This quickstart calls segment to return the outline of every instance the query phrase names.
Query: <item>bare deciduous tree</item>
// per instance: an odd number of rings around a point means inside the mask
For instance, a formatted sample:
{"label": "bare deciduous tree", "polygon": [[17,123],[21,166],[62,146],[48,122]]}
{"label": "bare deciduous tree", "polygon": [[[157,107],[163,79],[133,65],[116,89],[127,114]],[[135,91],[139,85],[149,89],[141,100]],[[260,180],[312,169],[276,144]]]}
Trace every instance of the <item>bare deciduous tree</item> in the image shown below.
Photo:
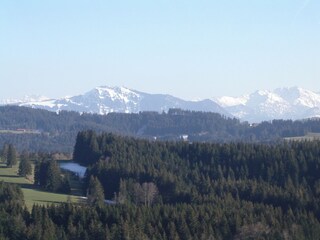
{"label": "bare deciduous tree", "polygon": [[134,192],[136,203],[142,203],[147,206],[150,206],[154,201],[158,193],[158,190],[156,185],[152,182],[145,182],[141,185],[138,183],[137,182],[134,186]]}
{"label": "bare deciduous tree", "polygon": [[235,240],[250,239],[260,239],[265,238],[263,236],[268,234],[271,230],[269,226],[260,222],[258,222],[256,223],[243,226],[239,229],[239,233],[235,236]]}

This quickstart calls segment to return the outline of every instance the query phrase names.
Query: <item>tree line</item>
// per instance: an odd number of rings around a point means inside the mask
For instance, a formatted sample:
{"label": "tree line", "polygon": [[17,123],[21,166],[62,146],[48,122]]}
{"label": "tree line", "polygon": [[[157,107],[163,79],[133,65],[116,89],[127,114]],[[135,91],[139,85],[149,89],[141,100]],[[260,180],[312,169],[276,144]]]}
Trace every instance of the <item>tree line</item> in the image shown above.
{"label": "tree line", "polygon": [[[18,163],[18,155],[19,155],[14,145],[12,144],[4,144],[4,145],[0,153],[0,158],[2,163],[6,164],[7,168],[11,168],[14,166]],[[23,177],[27,177],[27,176],[32,174],[32,167],[29,154],[27,151],[23,151],[20,155],[20,158],[18,170],[18,175]]]}
{"label": "tree line", "polygon": [[[147,112],[143,112],[134,114],[116,113],[110,113],[106,115],[101,115],[62,111],[57,113],[44,110],[13,106],[1,106],[0,111],[0,146],[10,142],[15,145],[19,151],[26,150],[34,152],[62,152],[71,153],[74,145],[76,136],[79,131],[91,129],[97,132],[111,132],[117,134],[148,139],[155,139],[164,141],[169,140],[180,141],[182,136],[188,136],[188,142],[217,142],[222,143],[243,141],[246,142],[273,142],[278,141],[285,137],[302,136],[309,132],[316,132],[320,133],[320,119],[313,119],[297,121],[285,120],[275,120],[252,125],[246,122],[241,122],[237,119],[233,118],[228,118],[216,113],[204,112],[186,111],[179,109],[170,109],[167,113]],[[28,129],[35,130],[36,134],[19,132],[15,134],[7,130],[18,130]]]}
{"label": "tree line", "polygon": [[293,210],[283,211],[278,207],[274,207],[270,205],[254,203],[233,198],[231,194],[210,203],[196,204],[177,204],[173,205],[159,204],[152,206],[119,204],[110,206],[92,206],[67,203],[58,205],[42,206],[34,205],[31,212],[27,211],[24,205],[22,191],[16,185],[0,182],[0,239],[18,240],[23,239],[29,240],[44,239],[52,240],[59,239],[63,240],[92,239],[98,240],[113,239],[135,239],[139,240],[156,239],[164,240],[179,239],[271,239],[291,239],[295,240],[318,239],[320,232],[319,221],[314,215],[306,210]]}
{"label": "tree line", "polygon": [[[18,168],[18,175],[22,177],[30,177],[33,173],[34,179],[34,185],[41,188],[46,191],[64,193],[70,193],[71,190],[70,187],[69,173],[65,172],[63,175],[58,164],[54,157],[57,154],[34,153],[30,153],[24,150],[20,155],[13,144],[5,144],[2,149],[0,153],[0,157],[2,162],[9,168],[13,167],[19,163]],[[32,161],[34,165],[34,171],[32,168]]]}
{"label": "tree line", "polygon": [[[139,207],[172,206],[187,206],[207,209],[208,205],[220,204],[221,208],[235,208],[243,203],[252,205],[254,209],[264,215],[273,210],[280,211],[280,216],[273,212],[271,218],[277,221],[285,215],[298,215],[299,220],[306,219],[311,215],[318,226],[320,218],[320,141],[286,142],[278,144],[226,143],[213,144],[207,143],[165,142],[151,141],[120,136],[109,133],[98,134],[92,131],[79,132],[74,150],[74,160],[81,164],[88,166],[87,182],[92,175],[102,183],[106,199],[113,199],[120,204]],[[274,231],[274,226],[261,224],[261,217],[256,225],[244,226],[242,222],[238,227],[230,228],[232,220],[226,219],[228,226],[226,232],[212,235],[216,237],[223,236],[222,239],[238,236],[241,240],[239,231],[243,231],[243,235],[260,228],[265,229],[265,233]],[[306,236],[312,231],[309,224],[292,223],[302,230],[299,236]],[[284,239],[280,232],[278,237],[269,239]],[[247,220],[250,214],[242,217]],[[221,226],[213,231],[220,231]],[[149,184],[154,187],[148,189]],[[230,205],[224,205],[229,201]],[[313,229],[319,231],[318,227]]]}
{"label": "tree line", "polygon": [[[0,182],[0,239],[167,239],[309,239],[318,239],[320,233],[320,141],[286,142],[277,144],[235,143],[210,143],[171,141],[154,141],[121,136],[110,133],[99,133],[92,131],[83,131],[78,133],[73,155],[75,161],[88,167],[84,184],[84,193],[87,197],[87,201],[74,204],[70,203],[50,206],[34,206],[31,212],[27,211],[23,202],[23,194],[17,186]],[[38,162],[39,176],[35,177],[37,183],[44,182],[43,186],[53,186],[55,182],[62,182],[54,178],[62,175],[55,169],[56,165],[54,161],[43,160]],[[113,200],[111,205],[105,204],[105,199]],[[52,171],[44,177],[39,175]],[[54,177],[47,183],[49,177]]]}
{"label": "tree line", "polygon": [[135,182],[140,184],[152,182],[156,184],[162,200],[167,203],[188,202],[193,202],[197,199],[210,199],[234,188],[234,196],[257,202],[273,202],[278,205],[284,206],[307,206],[318,210],[318,198],[320,182],[319,176],[320,166],[320,145],[319,141],[307,142],[295,142],[276,144],[262,144],[240,143],[218,144],[204,143],[166,142],[151,141],[127,137],[123,137],[108,133],[98,134],[92,131],[83,131],[78,134],[74,150],[74,160],[82,165],[89,166],[87,176],[93,175],[98,177],[105,189],[106,197],[110,199],[117,193],[130,189],[127,198],[133,200]]}

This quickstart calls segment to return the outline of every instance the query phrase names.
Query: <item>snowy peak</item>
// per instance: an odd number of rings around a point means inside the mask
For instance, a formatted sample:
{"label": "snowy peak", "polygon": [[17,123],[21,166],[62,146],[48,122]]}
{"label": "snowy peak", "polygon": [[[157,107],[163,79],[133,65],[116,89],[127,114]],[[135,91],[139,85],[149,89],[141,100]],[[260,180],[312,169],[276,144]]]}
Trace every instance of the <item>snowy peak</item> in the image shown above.
{"label": "snowy peak", "polygon": [[276,89],[275,91],[279,93],[283,98],[290,102],[293,102],[294,105],[299,106],[303,106],[311,108],[318,107],[319,107],[320,99],[320,95],[317,93],[302,88],[294,87],[293,88],[281,89]]}
{"label": "snowy peak", "polygon": [[62,110],[101,114],[107,114],[111,112],[133,113],[137,113],[141,111],[155,111],[160,112],[167,111],[171,108],[179,108],[187,110],[214,112],[230,117],[234,116],[244,121],[254,122],[258,122],[275,119],[300,119],[316,117],[320,117],[320,94],[312,91],[297,87],[285,88],[280,88],[273,90],[259,90],[249,94],[237,97],[226,96],[214,98],[211,100],[186,101],[167,94],[151,94],[141,92],[124,87],[119,87],[99,86],[83,94],[75,96],[58,99],[50,99],[40,96],[27,96],[21,100],[6,100],[0,101],[0,105],[9,104],[44,109],[58,112]]}
{"label": "snowy peak", "polygon": [[[31,100],[10,102],[11,104],[36,108],[39,108],[58,112],[62,110],[101,114],[107,114],[111,112],[133,113],[137,113],[141,111],[155,111],[160,112],[167,111],[171,108],[180,108],[186,110],[216,112],[226,116],[232,117],[227,111],[215,102],[211,100],[193,101],[187,101],[165,94],[150,94],[137,91],[124,87],[115,87],[101,86],[93,89],[81,95],[80,95],[58,99],[33,99]],[[3,104],[8,104],[8,102],[4,102]]]}
{"label": "snowy peak", "polygon": [[121,101],[127,103],[131,100],[134,99],[139,99],[140,95],[137,93],[127,88],[123,87],[112,87],[102,86],[94,89],[90,92],[87,94],[94,93],[92,94],[97,93],[99,98],[102,99],[108,98],[112,100],[113,101]]}
{"label": "snowy peak", "polygon": [[76,96],[57,100],[57,107],[60,108],[56,110],[64,110],[84,112],[102,114],[106,114],[112,112],[123,112],[128,113],[137,111],[136,107],[141,97],[137,92],[124,87],[115,87],[101,86],[93,89],[81,95]]}
{"label": "snowy peak", "polygon": [[247,95],[245,95],[241,97],[234,97],[226,96],[214,98],[214,100],[222,106],[225,107],[230,107],[240,105],[245,105],[247,102],[249,98],[249,96]]}
{"label": "snowy peak", "polygon": [[222,97],[218,98],[218,103],[223,106],[232,114],[240,119],[255,122],[274,119],[299,119],[313,117],[320,114],[320,94],[298,87],[294,87],[290,88],[278,88],[273,91],[267,90],[259,90],[251,94],[240,97]]}

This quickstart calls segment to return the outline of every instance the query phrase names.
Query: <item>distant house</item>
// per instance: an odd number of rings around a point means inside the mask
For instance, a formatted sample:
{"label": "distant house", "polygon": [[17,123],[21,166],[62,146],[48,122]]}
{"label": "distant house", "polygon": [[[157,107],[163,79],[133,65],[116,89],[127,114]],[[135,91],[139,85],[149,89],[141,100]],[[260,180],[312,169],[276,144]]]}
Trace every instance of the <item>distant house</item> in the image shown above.
{"label": "distant house", "polygon": [[181,134],[180,139],[184,141],[188,141],[188,135],[182,135]]}

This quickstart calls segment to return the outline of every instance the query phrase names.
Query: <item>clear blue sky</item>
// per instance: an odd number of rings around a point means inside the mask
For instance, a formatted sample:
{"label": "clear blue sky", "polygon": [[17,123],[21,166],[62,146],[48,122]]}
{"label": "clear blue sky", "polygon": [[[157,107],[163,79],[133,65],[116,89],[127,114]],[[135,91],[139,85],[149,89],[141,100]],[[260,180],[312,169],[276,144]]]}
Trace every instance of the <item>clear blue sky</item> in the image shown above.
{"label": "clear blue sky", "polygon": [[185,99],[206,98],[224,95],[238,96],[259,89],[273,89],[279,87],[301,86],[314,91],[320,91],[320,1],[312,0],[193,0],[132,0],[128,1],[88,0],[27,0],[1,0],[0,8],[0,98],[20,97],[29,94],[37,94],[55,97],[79,94],[101,85],[116,86],[124,86],[138,90],[153,93],[168,93]]}

